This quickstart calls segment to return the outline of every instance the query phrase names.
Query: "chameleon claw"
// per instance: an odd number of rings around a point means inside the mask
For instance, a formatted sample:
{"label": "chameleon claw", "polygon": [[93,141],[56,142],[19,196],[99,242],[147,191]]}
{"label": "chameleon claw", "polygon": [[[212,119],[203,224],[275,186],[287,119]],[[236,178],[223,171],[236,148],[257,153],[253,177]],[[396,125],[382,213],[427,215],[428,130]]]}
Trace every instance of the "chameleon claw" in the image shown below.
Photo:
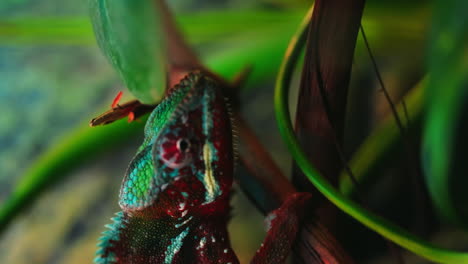
{"label": "chameleon claw", "polygon": [[113,101],[111,105],[112,110],[113,109],[117,107],[119,102],[122,97],[123,93],[122,91],[119,91],[115,98],[114,97]]}
{"label": "chameleon claw", "polygon": [[128,123],[129,123],[135,120],[135,116],[134,112],[130,112],[128,115]]}

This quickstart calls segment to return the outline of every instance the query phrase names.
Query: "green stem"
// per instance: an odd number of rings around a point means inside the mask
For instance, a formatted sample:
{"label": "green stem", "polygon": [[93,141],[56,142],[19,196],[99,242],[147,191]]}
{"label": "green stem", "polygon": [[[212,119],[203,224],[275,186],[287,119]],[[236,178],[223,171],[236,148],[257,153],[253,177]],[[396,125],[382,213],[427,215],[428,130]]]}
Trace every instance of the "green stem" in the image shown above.
{"label": "green stem", "polygon": [[294,67],[299,57],[301,49],[304,44],[306,31],[311,12],[309,12],[296,35],[292,38],[287,52],[285,55],[277,80],[275,88],[275,109],[280,132],[290,151],[295,161],[314,186],[328,199],[340,209],[364,225],[397,244],[429,260],[441,263],[468,263],[468,253],[453,251],[437,247],[417,237],[396,225],[393,224],[383,218],[369,212],[359,205],[345,197],[329,184],[315,169],[309,162],[295,135],[291,122],[288,104],[288,91]]}

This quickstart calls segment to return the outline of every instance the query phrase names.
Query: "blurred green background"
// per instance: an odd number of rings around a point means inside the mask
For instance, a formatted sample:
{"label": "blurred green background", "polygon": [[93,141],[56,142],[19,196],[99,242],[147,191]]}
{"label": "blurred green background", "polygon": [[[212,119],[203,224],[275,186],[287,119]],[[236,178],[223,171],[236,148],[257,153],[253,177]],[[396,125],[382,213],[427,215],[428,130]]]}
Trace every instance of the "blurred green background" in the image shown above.
{"label": "blurred green background", "polygon": [[[80,127],[86,126],[90,119],[107,109],[118,91],[125,90],[123,84],[96,45],[89,20],[87,1],[29,0],[1,0],[0,5],[0,145],[0,201],[5,201],[25,172],[38,157]],[[86,161],[67,178],[52,187],[14,221],[0,239],[0,263],[91,263],[95,253],[97,239],[112,215],[119,210],[117,203],[119,186],[127,166],[142,139],[142,133],[132,138],[122,138],[118,145],[92,161]],[[283,51],[310,3],[300,0],[291,1],[271,0],[256,1],[238,0],[223,0],[199,1],[179,0],[169,2],[189,41],[204,59],[221,54],[227,50],[241,50],[249,45],[269,45],[269,37],[276,36],[281,41],[270,44]],[[363,19],[363,25],[369,38],[386,86],[395,102],[421,80],[427,71],[427,53],[433,6],[431,1],[375,1],[367,1]],[[448,225],[442,225],[432,211],[432,206],[418,204],[408,179],[408,165],[399,151],[395,153],[380,166],[379,179],[366,189],[366,198],[373,210],[439,244],[464,249],[468,245],[465,233]],[[348,103],[345,145],[347,156],[352,155],[378,122],[391,113],[381,92],[361,36],[358,36]],[[241,99],[243,112],[282,169],[289,175],[290,157],[278,134],[273,112],[273,85],[275,77],[272,73],[270,77],[258,80],[243,93]],[[233,203],[233,220],[229,223],[234,248],[242,263],[247,263],[260,244],[264,230],[261,215],[250,204],[240,191],[236,191]],[[346,217],[342,216],[341,237],[359,263],[394,263],[394,259],[388,256],[383,240]],[[256,60],[256,53],[246,55],[239,65],[226,66],[240,69]],[[405,252],[407,263],[429,263]],[[422,138],[420,128],[411,139],[418,148]],[[279,65],[282,54],[271,59],[272,66]],[[214,19],[218,13],[225,14],[226,20]],[[299,83],[299,70],[294,83]],[[132,96],[127,91],[124,101]],[[202,23],[203,18],[214,20]]]}

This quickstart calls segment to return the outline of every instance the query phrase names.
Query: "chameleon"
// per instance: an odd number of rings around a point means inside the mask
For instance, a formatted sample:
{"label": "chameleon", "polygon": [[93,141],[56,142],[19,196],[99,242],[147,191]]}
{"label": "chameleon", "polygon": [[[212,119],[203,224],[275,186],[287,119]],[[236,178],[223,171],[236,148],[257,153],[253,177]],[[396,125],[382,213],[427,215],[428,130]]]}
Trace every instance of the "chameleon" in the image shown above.
{"label": "chameleon", "polygon": [[[144,140],[130,164],[122,182],[119,195],[119,204],[122,210],[116,214],[99,240],[97,254],[94,263],[99,264],[212,263],[235,264],[239,262],[230,244],[227,226],[230,216],[230,199],[233,180],[234,157],[233,150],[232,127],[229,110],[222,92],[223,84],[211,76],[200,71],[191,72],[169,91],[166,97],[151,113],[144,128]],[[253,258],[251,263],[284,263],[294,243],[304,205],[309,200],[309,194],[295,193],[267,217],[268,230],[265,240]]]}

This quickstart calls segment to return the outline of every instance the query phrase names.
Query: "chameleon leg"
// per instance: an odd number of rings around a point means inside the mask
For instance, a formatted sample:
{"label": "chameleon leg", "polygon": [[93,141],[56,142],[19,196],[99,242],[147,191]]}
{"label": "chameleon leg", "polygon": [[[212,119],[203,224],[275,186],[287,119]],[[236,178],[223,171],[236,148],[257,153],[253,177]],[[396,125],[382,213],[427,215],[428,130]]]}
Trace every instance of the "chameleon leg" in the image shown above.
{"label": "chameleon leg", "polygon": [[238,264],[239,262],[231,247],[226,226],[225,224],[226,220],[220,221],[203,221],[194,231],[196,239],[193,246],[196,251],[194,255],[198,260],[193,263],[208,264]]}
{"label": "chameleon leg", "polygon": [[269,214],[266,219],[268,228],[267,234],[261,246],[257,251],[251,262],[253,264],[283,264],[290,253],[297,236],[307,203],[310,199],[311,195],[308,193],[294,193],[286,199],[280,207]]}

